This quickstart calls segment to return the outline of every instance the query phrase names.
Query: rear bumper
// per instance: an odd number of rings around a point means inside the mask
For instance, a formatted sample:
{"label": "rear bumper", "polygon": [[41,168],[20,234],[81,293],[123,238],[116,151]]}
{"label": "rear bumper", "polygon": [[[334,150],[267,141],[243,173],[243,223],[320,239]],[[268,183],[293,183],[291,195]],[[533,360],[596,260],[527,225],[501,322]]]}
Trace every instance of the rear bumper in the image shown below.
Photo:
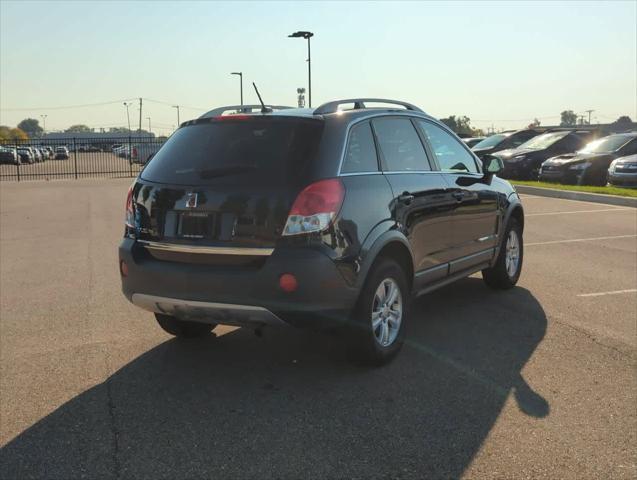
{"label": "rear bumper", "polygon": [[[125,238],[119,248],[119,259],[127,263],[128,275],[122,278],[122,289],[125,296],[133,303],[147,310],[196,320],[209,319],[216,323],[239,325],[256,323],[267,324],[287,323],[296,324],[312,323],[316,319],[336,318],[341,319],[348,315],[358,298],[358,289],[347,283],[334,262],[326,253],[312,248],[297,248],[275,249],[272,255],[266,257],[260,267],[249,267],[165,261],[154,258],[144,246],[132,239]],[[298,287],[294,292],[284,292],[279,286],[280,276],[285,273],[293,274],[297,279]]]}
{"label": "rear bumper", "polygon": [[184,320],[204,322],[211,322],[229,325],[285,325],[284,321],[265,308],[256,306],[226,304],[210,302],[203,302],[169,298],[136,293],[132,295],[131,302],[141,308],[152,312],[175,316]]}

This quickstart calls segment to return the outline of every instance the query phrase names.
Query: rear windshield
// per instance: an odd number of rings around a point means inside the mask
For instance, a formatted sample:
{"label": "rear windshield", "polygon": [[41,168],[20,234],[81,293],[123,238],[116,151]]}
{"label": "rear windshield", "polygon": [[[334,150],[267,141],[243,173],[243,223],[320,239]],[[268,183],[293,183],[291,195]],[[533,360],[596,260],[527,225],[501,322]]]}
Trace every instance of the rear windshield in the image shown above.
{"label": "rear windshield", "polygon": [[268,117],[264,118],[209,120],[182,127],[175,132],[145,167],[141,175],[143,179],[154,182],[181,185],[203,185],[214,179],[249,178],[263,182],[280,184],[291,179],[297,180],[307,169],[308,164],[316,153],[324,122],[315,120]]}

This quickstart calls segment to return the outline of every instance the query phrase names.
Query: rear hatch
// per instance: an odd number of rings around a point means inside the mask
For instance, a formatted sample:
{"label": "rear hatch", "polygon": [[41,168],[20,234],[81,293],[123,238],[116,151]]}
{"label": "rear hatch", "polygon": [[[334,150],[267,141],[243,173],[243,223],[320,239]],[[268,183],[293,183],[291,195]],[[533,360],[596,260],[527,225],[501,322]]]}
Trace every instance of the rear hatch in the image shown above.
{"label": "rear hatch", "polygon": [[297,194],[309,181],[309,166],[316,155],[323,128],[322,120],[307,118],[264,115],[236,115],[195,120],[187,123],[173,134],[142,171],[132,193],[134,209],[134,227],[131,232],[140,240],[181,246],[183,252],[190,246],[195,253],[199,247],[241,248],[267,249],[273,248],[283,229],[291,206]]}

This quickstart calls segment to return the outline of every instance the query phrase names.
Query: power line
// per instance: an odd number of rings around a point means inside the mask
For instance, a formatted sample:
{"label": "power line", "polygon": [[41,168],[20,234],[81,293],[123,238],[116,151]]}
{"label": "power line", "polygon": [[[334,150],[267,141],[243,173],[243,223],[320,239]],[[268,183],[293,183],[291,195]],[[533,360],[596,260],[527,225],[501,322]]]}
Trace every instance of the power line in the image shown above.
{"label": "power line", "polygon": [[[157,100],[146,98],[143,99],[149,102],[160,104],[173,107],[173,106],[177,105],[177,102],[168,102]],[[182,108],[201,111],[206,111],[210,110],[210,107],[197,107],[187,106],[179,104],[179,107]]]}
{"label": "power line", "polygon": [[35,107],[13,108],[0,108],[0,110],[5,111],[23,111],[46,110],[57,110],[89,107],[100,106],[114,104],[129,101],[134,99],[129,98],[127,99],[116,100],[96,103],[84,104],[68,105],[64,106],[44,107]]}

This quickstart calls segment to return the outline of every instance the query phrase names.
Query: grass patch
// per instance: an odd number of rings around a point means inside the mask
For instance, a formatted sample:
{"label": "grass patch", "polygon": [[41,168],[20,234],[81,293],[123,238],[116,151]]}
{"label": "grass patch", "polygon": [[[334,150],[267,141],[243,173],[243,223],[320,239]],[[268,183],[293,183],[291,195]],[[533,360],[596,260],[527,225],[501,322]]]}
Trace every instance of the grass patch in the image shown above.
{"label": "grass patch", "polygon": [[511,182],[515,185],[522,185],[527,186],[548,188],[562,190],[574,191],[612,195],[637,198],[637,188],[625,188],[613,186],[591,186],[565,185],[549,182],[527,181],[515,180]]}

